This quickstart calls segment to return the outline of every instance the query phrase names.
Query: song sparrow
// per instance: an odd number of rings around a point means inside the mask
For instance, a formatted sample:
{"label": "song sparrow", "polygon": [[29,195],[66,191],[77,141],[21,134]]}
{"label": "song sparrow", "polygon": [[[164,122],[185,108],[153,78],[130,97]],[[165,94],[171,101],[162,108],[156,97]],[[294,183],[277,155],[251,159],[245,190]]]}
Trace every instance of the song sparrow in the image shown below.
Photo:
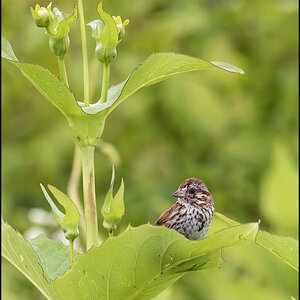
{"label": "song sparrow", "polygon": [[188,178],[182,182],[177,191],[172,195],[178,198],[177,202],[164,212],[157,220],[153,226],[164,226],[175,230],[190,240],[201,240],[205,237],[210,225],[214,209],[213,204],[213,198],[202,180],[195,178]]}

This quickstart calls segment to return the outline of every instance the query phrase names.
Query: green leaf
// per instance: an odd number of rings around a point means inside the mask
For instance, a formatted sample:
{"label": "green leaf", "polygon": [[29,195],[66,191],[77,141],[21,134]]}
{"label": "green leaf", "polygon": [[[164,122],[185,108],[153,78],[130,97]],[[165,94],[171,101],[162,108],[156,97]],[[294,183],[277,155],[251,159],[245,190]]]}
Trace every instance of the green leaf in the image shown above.
{"label": "green leaf", "polygon": [[254,241],[258,228],[258,223],[253,223],[231,227],[220,231],[201,241],[190,241],[175,231],[162,227],[157,227],[149,225],[145,225],[135,228],[130,227],[117,237],[110,237],[98,248],[92,248],[84,255],[79,257],[71,269],[63,277],[59,277],[53,284],[61,293],[61,298],[72,299],[151,299],[185,274],[190,272],[217,267],[221,262],[219,249],[226,247],[243,243],[247,241]]}
{"label": "green leaf", "polygon": [[104,110],[107,115],[118,105],[128,97],[140,89],[147,86],[152,85],[178,74],[205,69],[221,69],[233,73],[244,74],[244,71],[237,67],[227,63],[221,62],[210,62],[185,55],[173,53],[154,53],[147,60],[135,69],[131,73],[126,80],[110,88],[108,92],[108,100],[105,104],[100,103],[100,100],[95,104],[87,109],[84,109],[85,112],[92,113],[96,113]]}
{"label": "green leaf", "polygon": [[36,65],[9,61],[21,70],[23,74],[42,95],[48,100],[68,118],[72,118],[83,114],[82,110],[80,108],[77,104],[75,98],[73,94],[65,85],[62,81],[61,81],[48,70],[40,66]]}
{"label": "green leaf", "polygon": [[69,266],[69,252],[68,247],[61,242],[57,240],[50,240],[45,237],[40,235],[34,239],[30,240],[29,242],[32,247],[35,251],[40,259],[42,267],[47,277],[52,280],[56,279],[58,275],[63,275],[66,271]]}
{"label": "green leaf", "polygon": [[70,198],[53,186],[48,185],[48,187],[59,203],[63,206],[65,210],[65,214],[61,213],[54,203],[42,184],[40,185],[45,196],[51,207],[56,220],[61,226],[65,234],[65,238],[69,240],[73,240],[79,235],[78,229],[78,225],[80,221],[80,215],[76,206]]}
{"label": "green leaf", "polygon": [[27,241],[23,239],[21,235],[5,222],[1,219],[1,255],[6,259],[24,275],[47,299],[61,299],[56,292],[55,287],[49,283],[50,281],[47,275],[42,268],[40,260],[36,253]]}
{"label": "green leaf", "polygon": [[256,243],[265,248],[281,259],[284,262],[289,265],[297,271],[299,271],[299,242],[291,237],[285,237],[279,236],[262,231],[259,231],[256,239]]}
{"label": "green leaf", "polygon": [[74,137],[79,143],[88,144],[86,140],[82,141],[87,135],[93,144],[102,134],[105,120],[108,114],[118,105],[128,97],[143,87],[155,84],[177,74],[204,69],[222,69],[229,72],[243,74],[242,70],[230,64],[226,64],[226,68],[219,63],[212,63],[195,58],[180,54],[170,53],[157,53],[151,55],[145,62],[135,69],[127,79],[119,84],[110,88],[108,92],[108,101],[100,104],[100,100],[96,103],[86,107],[80,102],[76,103],[73,93],[56,77],[47,70],[39,66],[29,64],[15,63],[15,64],[38,90],[43,95],[67,117]]}
{"label": "green leaf", "polygon": [[[85,146],[90,145],[95,146],[102,134],[105,120],[107,114],[100,112],[91,116],[87,110],[86,114],[81,108],[79,103],[77,103],[73,94],[65,85],[65,84],[45,68],[37,65],[21,63],[7,59],[8,62],[13,63],[32,84],[35,88],[61,112],[66,118],[69,124],[73,136],[78,143]],[[10,46],[8,42],[5,48],[5,52],[2,51],[2,57],[6,58]]]}
{"label": "green leaf", "polygon": [[18,61],[17,57],[16,57],[10,44],[6,38],[2,37],[1,52],[1,57],[5,58],[6,59],[13,61]]}
{"label": "green leaf", "polygon": [[157,53],[151,55],[145,62],[135,69],[125,81],[109,89],[108,94],[108,101],[102,104],[100,100],[96,104],[91,104],[86,108],[82,102],[76,102],[74,95],[60,80],[46,69],[40,66],[22,63],[9,60],[8,61],[16,65],[39,92],[43,95],[56,107],[60,110],[67,119],[71,129],[73,136],[80,146],[95,146],[102,134],[106,117],[113,109],[128,97],[143,87],[157,83],[174,75],[196,70],[207,69],[221,69],[235,73],[244,74],[242,70],[230,64],[218,62],[209,62],[195,58],[180,54],[170,53]]}
{"label": "green leaf", "polygon": [[126,82],[118,99],[114,103],[112,107],[113,109],[115,107],[136,91],[143,87],[155,84],[172,76],[190,71],[205,69],[222,69],[230,72],[242,74],[245,73],[240,69],[227,63],[225,68],[219,63],[212,63],[185,55],[172,53],[157,53],[151,55],[145,62],[132,72]]}
{"label": "green leaf", "polygon": [[[299,271],[299,255],[298,257],[299,249],[299,242],[291,237],[284,237],[276,235],[263,231],[259,231],[256,238],[256,243],[261,246],[268,250],[276,256],[296,270]],[[228,218],[219,213],[215,212],[214,215],[214,219],[219,219],[218,224],[218,229],[239,225],[239,223]],[[211,231],[209,229],[208,235]]]}

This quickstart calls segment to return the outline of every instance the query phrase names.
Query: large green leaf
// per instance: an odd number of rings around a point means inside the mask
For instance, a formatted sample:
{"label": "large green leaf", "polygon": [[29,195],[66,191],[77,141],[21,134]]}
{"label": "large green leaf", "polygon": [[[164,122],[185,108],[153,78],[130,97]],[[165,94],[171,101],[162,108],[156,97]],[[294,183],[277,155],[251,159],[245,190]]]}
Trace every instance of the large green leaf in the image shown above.
{"label": "large green leaf", "polygon": [[47,275],[42,268],[40,260],[36,253],[27,241],[25,241],[21,235],[1,219],[1,255],[5,258],[21,272],[47,299],[60,299],[54,287],[50,283],[50,281]]}
{"label": "large green leaf", "polygon": [[276,235],[263,231],[259,231],[256,238],[256,243],[265,248],[281,259],[281,260],[289,265],[297,271],[299,271],[299,242],[291,237],[284,237]]}
{"label": "large green leaf", "polygon": [[64,83],[60,80],[48,70],[40,66],[36,65],[18,62],[10,61],[12,63],[21,70],[23,74],[32,84],[38,91],[67,117],[70,118],[76,116],[84,114],[77,104],[74,96],[72,92],[66,87]]}
{"label": "large green leaf", "polygon": [[[33,249],[22,237],[7,224],[2,221],[2,255],[26,276],[42,293],[47,299],[151,299],[186,273],[219,266],[222,261],[218,250],[222,248],[235,245],[254,240],[258,230],[258,223],[252,223],[230,227],[217,232],[202,241],[189,241],[175,231],[162,227],[156,227],[149,225],[145,225],[135,228],[130,227],[119,236],[109,238],[98,248],[92,248],[84,255],[79,255],[78,259],[64,275],[51,282],[48,278],[55,278],[58,274],[62,274],[67,267],[66,263],[67,253],[61,246],[52,241],[39,239],[32,243],[38,254]],[[65,265],[59,267],[59,262]]]}
{"label": "large green leaf", "polygon": [[74,94],[67,88],[63,82],[46,69],[40,66],[36,65],[18,62],[15,57],[8,41],[4,39],[5,40],[4,47],[2,51],[2,57],[20,69],[24,75],[41,94],[60,110],[63,115],[67,118],[73,135],[79,144],[83,146],[92,145],[96,145],[103,132],[105,119],[110,112],[118,105],[128,97],[143,87],[151,85],[164,80],[174,75],[191,71],[206,69],[220,69],[234,73],[244,74],[242,70],[230,64],[222,62],[209,62],[195,58],[180,54],[170,53],[157,53],[153,54],[142,64],[132,71],[132,72],[125,81],[109,89],[108,94],[108,99],[106,103],[100,103],[100,99],[97,103],[85,107],[83,103],[75,100]]}
{"label": "large green leaf", "polygon": [[40,259],[41,265],[47,277],[52,280],[56,279],[58,275],[63,275],[66,271],[69,266],[69,252],[68,247],[61,242],[57,240],[50,240],[45,237],[40,235],[34,239],[30,240],[29,242],[32,247]]}
{"label": "large green leaf", "polygon": [[76,101],[74,95],[59,78],[52,74],[49,70],[37,65],[24,63],[15,61],[11,46],[7,40],[3,38],[4,42],[4,46],[2,50],[2,57],[11,63],[15,65],[40,93],[56,107],[67,119],[74,137],[80,144],[96,144],[102,133],[106,115],[101,112],[96,115],[90,115],[84,112]]}
{"label": "large green leaf", "polygon": [[72,269],[52,283],[60,292],[62,298],[76,299],[80,300],[87,299],[151,299],[186,273],[219,266],[221,262],[219,250],[224,247],[235,245],[249,241],[254,241],[258,228],[257,222],[228,228],[220,231],[201,241],[190,241],[173,230],[162,227],[156,227],[149,225],[145,225],[135,228],[130,227],[119,236],[108,238],[100,248],[93,248],[84,255],[80,256]]}
{"label": "large green leaf", "polygon": [[100,100],[95,104],[87,108],[83,108],[84,111],[90,113],[96,113],[105,110],[107,114],[109,113],[118,105],[128,97],[137,91],[142,88],[159,82],[178,74],[205,69],[221,69],[233,73],[244,74],[244,71],[237,67],[228,63],[222,62],[210,62],[185,55],[173,53],[154,53],[145,60],[145,62],[140,65],[135,69],[132,72],[124,82],[110,88],[109,90],[107,103],[100,103]]}
{"label": "large green leaf", "polygon": [[[263,247],[268,250],[276,256],[296,270],[299,271],[299,242],[291,237],[284,237],[276,235],[263,231],[259,231],[255,240],[257,244]],[[239,225],[239,223],[228,218],[219,213],[216,212],[214,218],[220,219],[215,222],[218,224],[218,229]]]}

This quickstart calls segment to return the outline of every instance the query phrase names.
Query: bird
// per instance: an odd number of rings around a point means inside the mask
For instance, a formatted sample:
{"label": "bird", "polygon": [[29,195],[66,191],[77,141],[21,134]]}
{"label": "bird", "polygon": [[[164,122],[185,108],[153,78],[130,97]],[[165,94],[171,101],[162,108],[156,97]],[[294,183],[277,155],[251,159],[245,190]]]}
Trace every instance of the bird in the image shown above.
{"label": "bird", "polygon": [[190,240],[201,240],[205,238],[210,225],[214,210],[214,202],[212,196],[204,182],[200,179],[192,177],[184,180],[179,187],[173,194],[173,196],[177,197],[177,201],[170,208],[163,212],[153,225],[156,226],[164,226],[168,228],[176,230],[179,233],[183,235]]}

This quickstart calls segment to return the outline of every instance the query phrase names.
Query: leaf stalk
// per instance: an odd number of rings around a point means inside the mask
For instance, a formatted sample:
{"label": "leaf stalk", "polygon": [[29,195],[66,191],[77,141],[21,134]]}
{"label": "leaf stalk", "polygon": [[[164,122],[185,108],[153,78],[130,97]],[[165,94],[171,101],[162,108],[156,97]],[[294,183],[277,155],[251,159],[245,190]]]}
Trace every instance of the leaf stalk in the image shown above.
{"label": "leaf stalk", "polygon": [[108,91],[109,87],[109,83],[110,69],[110,64],[103,64],[103,74],[102,83],[101,98],[100,102],[103,103],[105,103],[107,100]]}
{"label": "leaf stalk", "polygon": [[86,107],[89,106],[89,81],[88,64],[87,45],[86,36],[85,25],[83,9],[83,4],[82,0],[78,0],[78,10],[80,22],[81,39],[82,49],[83,67],[83,71],[84,91],[84,102]]}

